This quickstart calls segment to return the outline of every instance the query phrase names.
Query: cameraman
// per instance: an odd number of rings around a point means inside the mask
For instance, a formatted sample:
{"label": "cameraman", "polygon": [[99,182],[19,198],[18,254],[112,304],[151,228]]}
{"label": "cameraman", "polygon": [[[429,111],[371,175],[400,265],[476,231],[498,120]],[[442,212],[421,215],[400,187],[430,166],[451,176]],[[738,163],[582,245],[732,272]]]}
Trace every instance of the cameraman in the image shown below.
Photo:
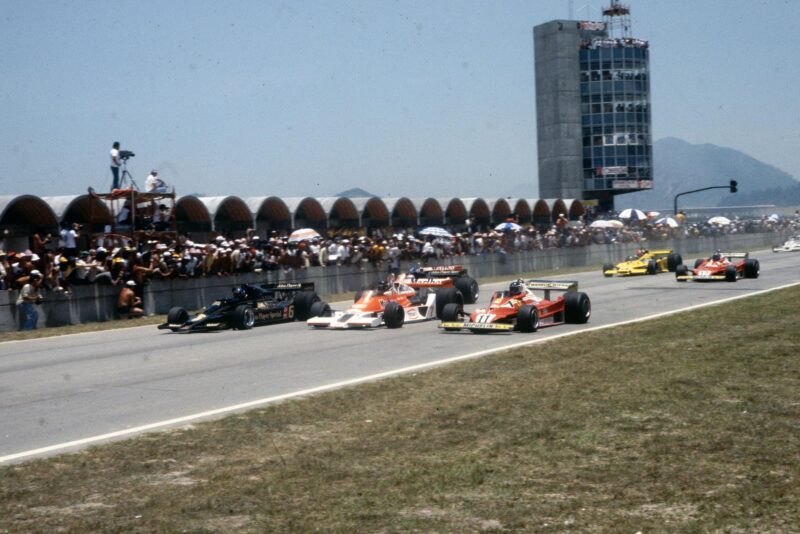
{"label": "cameraman", "polygon": [[119,169],[121,164],[120,153],[119,155],[120,142],[114,142],[111,151],[110,150],[111,166],[110,165],[113,180],[112,187],[112,191],[119,188]]}

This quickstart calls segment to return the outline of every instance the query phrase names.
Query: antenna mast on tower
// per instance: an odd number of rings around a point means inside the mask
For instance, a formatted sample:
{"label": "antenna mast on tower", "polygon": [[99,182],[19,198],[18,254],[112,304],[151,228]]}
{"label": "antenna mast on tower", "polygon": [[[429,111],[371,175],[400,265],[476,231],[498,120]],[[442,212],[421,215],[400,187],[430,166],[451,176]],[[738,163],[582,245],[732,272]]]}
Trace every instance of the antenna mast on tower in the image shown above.
{"label": "antenna mast on tower", "polygon": [[614,38],[631,38],[631,29],[630,6],[619,3],[619,0],[611,0],[611,5],[602,11],[603,17],[609,37]]}

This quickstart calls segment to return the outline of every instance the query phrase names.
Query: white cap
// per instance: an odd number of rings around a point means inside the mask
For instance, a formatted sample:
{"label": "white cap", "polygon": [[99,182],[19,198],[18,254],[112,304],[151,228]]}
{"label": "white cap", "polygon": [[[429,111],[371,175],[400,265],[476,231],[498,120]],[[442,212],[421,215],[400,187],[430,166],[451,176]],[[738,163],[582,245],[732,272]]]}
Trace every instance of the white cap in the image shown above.
{"label": "white cap", "polygon": [[135,286],[136,284],[137,283],[133,280],[128,280],[126,283],[126,285],[131,286]]}
{"label": "white cap", "polygon": [[40,271],[35,269],[30,272],[30,276],[33,277],[40,277],[42,276]]}

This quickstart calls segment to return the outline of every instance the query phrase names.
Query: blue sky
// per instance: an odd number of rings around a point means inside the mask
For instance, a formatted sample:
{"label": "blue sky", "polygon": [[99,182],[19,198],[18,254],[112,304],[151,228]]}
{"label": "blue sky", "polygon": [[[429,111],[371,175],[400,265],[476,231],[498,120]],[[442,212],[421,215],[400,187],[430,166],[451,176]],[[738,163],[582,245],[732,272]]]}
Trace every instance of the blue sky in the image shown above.
{"label": "blue sky", "polygon": [[[448,1],[269,1],[73,2],[0,0],[0,194],[80,194],[89,186],[109,188],[108,152],[114,139],[137,154],[128,167],[140,184],[153,167],[183,194],[325,196],[356,186],[382,196],[538,196],[532,26],[569,15],[569,0]],[[654,139],[673,135],[694,143],[711,143],[738,149],[800,178],[800,63],[796,57],[800,2],[793,0],[746,1],[630,0],[634,35],[650,41]],[[600,20],[599,9],[609,1],[572,1],[575,19]]]}

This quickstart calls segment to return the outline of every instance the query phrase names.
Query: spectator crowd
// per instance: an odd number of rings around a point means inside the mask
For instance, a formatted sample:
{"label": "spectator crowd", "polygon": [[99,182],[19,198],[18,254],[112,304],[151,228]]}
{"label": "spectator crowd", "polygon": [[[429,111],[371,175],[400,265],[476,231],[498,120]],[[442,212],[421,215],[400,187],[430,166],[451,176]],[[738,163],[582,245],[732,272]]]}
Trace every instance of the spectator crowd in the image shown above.
{"label": "spectator crowd", "polygon": [[149,239],[134,244],[130,238],[103,235],[83,251],[78,248],[83,230],[78,223],[64,228],[57,237],[38,232],[30,238],[30,249],[15,252],[0,250],[0,289],[19,290],[34,279],[40,278],[43,289],[69,294],[74,286],[98,283],[134,287],[138,294],[148,279],[163,279],[223,276],[238,273],[304,269],[314,266],[326,267],[335,265],[363,269],[367,266],[397,270],[401,261],[427,261],[470,255],[509,254],[520,251],[626,243],[656,242],[672,239],[687,239],[734,233],[799,231],[800,213],[788,218],[733,219],[729,224],[691,223],[679,216],[676,227],[650,219],[626,222],[615,227],[600,228],[590,223],[597,220],[617,220],[617,213],[608,213],[591,220],[568,221],[562,213],[551,226],[516,225],[510,219],[507,230],[480,227],[473,219],[468,220],[461,231],[444,228],[450,236],[421,235],[418,229],[377,228],[368,230],[348,228],[334,230],[299,241],[292,238],[290,231],[272,231],[264,239],[249,229],[243,237],[216,236],[207,243],[194,242],[188,233],[168,240]]}

